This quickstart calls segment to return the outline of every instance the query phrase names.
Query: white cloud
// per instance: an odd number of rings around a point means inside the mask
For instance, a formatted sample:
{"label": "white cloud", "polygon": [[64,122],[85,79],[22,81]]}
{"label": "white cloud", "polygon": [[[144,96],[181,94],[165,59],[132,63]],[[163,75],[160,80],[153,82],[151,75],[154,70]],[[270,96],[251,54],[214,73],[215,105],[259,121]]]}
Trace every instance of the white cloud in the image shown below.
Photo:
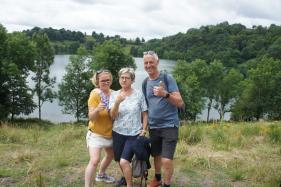
{"label": "white cloud", "polygon": [[246,0],[211,0],[207,1],[199,0],[143,0],[139,1],[123,0],[25,0],[1,0],[0,13],[0,23],[4,25],[9,31],[29,29],[35,26],[42,27],[51,27],[59,29],[62,28],[90,33],[93,31],[107,35],[119,35],[127,38],[144,37],[145,39],[160,38],[180,32],[185,32],[191,28],[197,28],[203,25],[217,24],[224,21],[231,23],[240,23],[249,27],[256,25],[260,25],[267,26],[273,23],[281,25],[281,0],[256,0],[252,1]]}

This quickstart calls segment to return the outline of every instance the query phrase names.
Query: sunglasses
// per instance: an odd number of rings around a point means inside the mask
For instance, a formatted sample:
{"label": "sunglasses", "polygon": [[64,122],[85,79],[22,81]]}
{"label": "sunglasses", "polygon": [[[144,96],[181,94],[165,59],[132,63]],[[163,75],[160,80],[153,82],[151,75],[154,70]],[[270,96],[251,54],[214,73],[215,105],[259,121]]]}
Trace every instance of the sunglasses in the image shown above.
{"label": "sunglasses", "polygon": [[144,54],[142,55],[158,55],[153,51],[146,51],[142,53]]}
{"label": "sunglasses", "polygon": [[97,75],[99,75],[101,73],[105,72],[110,73],[110,71],[106,69],[101,69],[96,71]]}
{"label": "sunglasses", "polygon": [[104,80],[100,80],[101,83],[104,83],[109,84],[110,83],[110,79],[106,79]]}

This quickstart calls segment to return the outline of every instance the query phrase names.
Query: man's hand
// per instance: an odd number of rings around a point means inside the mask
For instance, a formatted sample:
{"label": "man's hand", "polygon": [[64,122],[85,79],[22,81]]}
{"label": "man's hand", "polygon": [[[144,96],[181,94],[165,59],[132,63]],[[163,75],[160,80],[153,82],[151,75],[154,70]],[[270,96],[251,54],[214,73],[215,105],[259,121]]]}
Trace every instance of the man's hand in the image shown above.
{"label": "man's hand", "polygon": [[161,97],[165,97],[167,95],[167,91],[165,90],[163,86],[154,86],[153,90],[153,94],[156,96]]}

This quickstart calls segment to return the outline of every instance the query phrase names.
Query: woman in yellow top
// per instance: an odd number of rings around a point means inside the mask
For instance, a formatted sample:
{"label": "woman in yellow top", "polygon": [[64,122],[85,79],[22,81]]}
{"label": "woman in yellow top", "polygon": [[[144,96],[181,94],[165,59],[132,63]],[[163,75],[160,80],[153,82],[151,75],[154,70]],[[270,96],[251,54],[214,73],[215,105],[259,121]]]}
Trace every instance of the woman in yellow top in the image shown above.
{"label": "woman in yellow top", "polygon": [[86,138],[87,146],[89,150],[90,160],[86,168],[85,173],[85,187],[93,187],[93,176],[95,175],[96,169],[99,163],[100,159],[101,150],[104,149],[105,151],[105,155],[101,162],[99,171],[96,175],[95,181],[102,181],[108,183],[112,183],[116,180],[105,173],[106,168],[108,167],[114,156],[112,146],[112,121],[109,114],[108,109],[108,104],[110,93],[111,92],[110,87],[112,83],[112,74],[107,70],[100,70],[95,73],[92,79],[93,84],[98,88],[93,90],[90,94],[88,101],[88,113],[89,123],[88,130]]}

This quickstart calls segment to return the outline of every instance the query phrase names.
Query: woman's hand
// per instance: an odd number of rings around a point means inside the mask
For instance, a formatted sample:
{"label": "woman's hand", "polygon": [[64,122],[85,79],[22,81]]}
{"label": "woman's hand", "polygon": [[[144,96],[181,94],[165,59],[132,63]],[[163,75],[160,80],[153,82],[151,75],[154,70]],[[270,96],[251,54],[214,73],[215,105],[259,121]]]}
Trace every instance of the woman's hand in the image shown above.
{"label": "woman's hand", "polygon": [[146,134],[146,130],[141,130],[139,136],[145,136]]}
{"label": "woman's hand", "polygon": [[99,112],[103,111],[106,107],[104,103],[102,102],[101,101],[95,110],[97,110]]}
{"label": "woman's hand", "polygon": [[123,101],[125,100],[126,96],[125,94],[121,92],[116,98],[116,101],[115,102],[119,104]]}

